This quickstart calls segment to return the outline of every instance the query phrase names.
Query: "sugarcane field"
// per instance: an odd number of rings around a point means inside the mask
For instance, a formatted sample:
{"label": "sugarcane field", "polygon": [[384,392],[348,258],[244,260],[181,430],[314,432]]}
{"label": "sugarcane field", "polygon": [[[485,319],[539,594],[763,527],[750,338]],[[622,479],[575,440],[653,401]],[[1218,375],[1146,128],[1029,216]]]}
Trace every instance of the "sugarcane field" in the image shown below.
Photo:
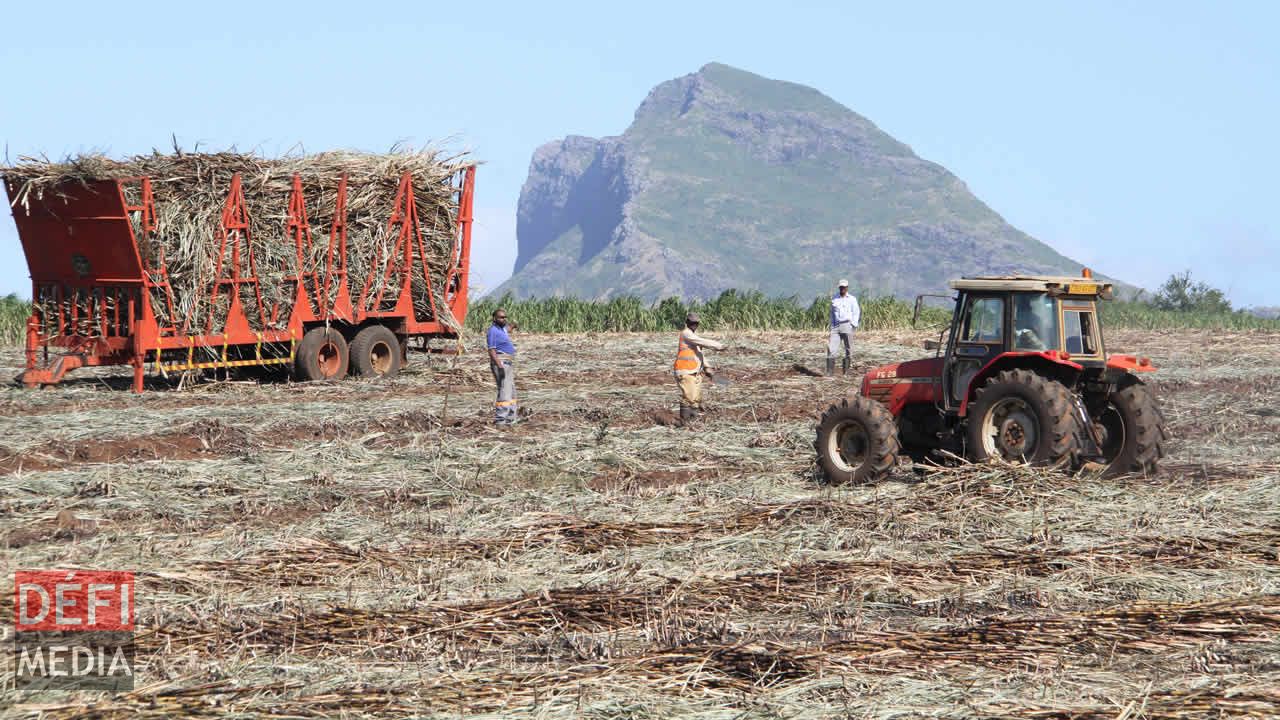
{"label": "sugarcane field", "polygon": [[1275,211],[1280,3],[1046,5],[821,3],[482,4],[88,3],[8,6],[0,54],[8,81],[0,121],[0,720],[328,719],[747,720],[1272,720],[1280,717],[1280,227]]}
{"label": "sugarcane field", "polygon": [[[3,510],[10,567],[129,567],[135,572],[139,681],[132,692],[32,703],[17,709],[45,718],[216,715],[275,717],[534,714],[556,717],[917,716],[945,707],[984,717],[1115,717],[1138,709],[1151,717],[1270,716],[1280,707],[1279,484],[1279,334],[1112,332],[1110,344],[1148,348],[1171,438],[1158,475],[1108,478],[1015,466],[900,464],[882,483],[834,486],[818,482],[813,454],[816,417],[848,384],[815,374],[814,333],[725,331],[717,369],[733,383],[711,389],[697,429],[680,425],[669,371],[673,333],[523,336],[521,424],[491,425],[492,382],[483,353],[419,355],[394,379],[321,384],[214,379],[130,395],[128,371],[99,371],[41,392],[4,388]],[[928,332],[882,331],[860,335],[853,373],[915,353]],[[19,372],[23,355],[4,353],[4,372]]]}

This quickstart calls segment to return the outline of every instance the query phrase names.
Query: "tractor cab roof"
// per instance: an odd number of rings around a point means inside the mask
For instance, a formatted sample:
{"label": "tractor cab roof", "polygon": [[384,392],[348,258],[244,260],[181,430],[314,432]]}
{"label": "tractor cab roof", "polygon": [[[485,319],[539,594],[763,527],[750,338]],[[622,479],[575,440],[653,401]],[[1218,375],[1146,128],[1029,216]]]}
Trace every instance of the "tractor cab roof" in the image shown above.
{"label": "tractor cab roof", "polygon": [[1079,295],[1098,296],[1104,299],[1111,298],[1113,284],[1100,282],[1088,276],[1067,277],[1059,276],[1030,276],[1012,275],[1007,276],[969,277],[950,281],[950,287],[955,290],[972,291],[998,291],[1050,293],[1056,295]]}

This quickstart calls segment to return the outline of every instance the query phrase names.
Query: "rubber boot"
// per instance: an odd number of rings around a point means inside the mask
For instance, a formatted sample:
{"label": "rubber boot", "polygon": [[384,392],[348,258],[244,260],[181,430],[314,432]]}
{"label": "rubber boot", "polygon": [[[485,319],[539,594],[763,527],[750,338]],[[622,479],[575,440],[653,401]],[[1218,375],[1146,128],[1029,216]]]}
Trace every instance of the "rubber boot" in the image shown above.
{"label": "rubber boot", "polygon": [[850,365],[850,361],[847,357],[842,360],[842,374],[847,376],[849,369]]}
{"label": "rubber boot", "polygon": [[834,376],[835,362],[834,358],[828,358],[826,362],[826,376]]}
{"label": "rubber boot", "polygon": [[695,408],[689,405],[681,405],[679,413],[680,419],[685,422],[691,421],[695,418],[696,414]]}

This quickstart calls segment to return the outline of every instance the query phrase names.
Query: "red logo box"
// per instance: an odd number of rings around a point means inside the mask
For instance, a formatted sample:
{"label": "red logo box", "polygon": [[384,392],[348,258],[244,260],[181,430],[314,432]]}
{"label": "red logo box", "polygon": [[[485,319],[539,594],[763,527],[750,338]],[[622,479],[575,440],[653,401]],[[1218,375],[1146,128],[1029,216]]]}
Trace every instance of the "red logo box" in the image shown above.
{"label": "red logo box", "polygon": [[14,623],[16,632],[47,631],[134,631],[134,573],[125,571],[51,570],[19,570],[15,574]]}

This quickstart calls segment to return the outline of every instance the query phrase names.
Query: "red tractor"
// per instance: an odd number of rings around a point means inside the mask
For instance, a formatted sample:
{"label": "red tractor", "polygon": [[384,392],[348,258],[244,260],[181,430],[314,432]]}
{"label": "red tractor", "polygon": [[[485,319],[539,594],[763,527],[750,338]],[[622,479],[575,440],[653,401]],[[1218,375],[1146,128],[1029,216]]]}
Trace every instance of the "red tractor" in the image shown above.
{"label": "red tractor", "polygon": [[976,462],[991,460],[1076,469],[1090,462],[1108,474],[1153,473],[1167,437],[1162,411],[1138,374],[1156,370],[1148,358],[1105,353],[1096,301],[1112,298],[1112,286],[1095,281],[1087,270],[1082,277],[978,277],[953,281],[950,286],[957,292],[952,320],[943,340],[925,342],[925,348],[937,351],[935,357],[875,367],[864,376],[860,393],[828,408],[818,424],[816,446],[820,468],[830,483],[874,482],[886,476],[904,453],[916,461],[961,456]]}

